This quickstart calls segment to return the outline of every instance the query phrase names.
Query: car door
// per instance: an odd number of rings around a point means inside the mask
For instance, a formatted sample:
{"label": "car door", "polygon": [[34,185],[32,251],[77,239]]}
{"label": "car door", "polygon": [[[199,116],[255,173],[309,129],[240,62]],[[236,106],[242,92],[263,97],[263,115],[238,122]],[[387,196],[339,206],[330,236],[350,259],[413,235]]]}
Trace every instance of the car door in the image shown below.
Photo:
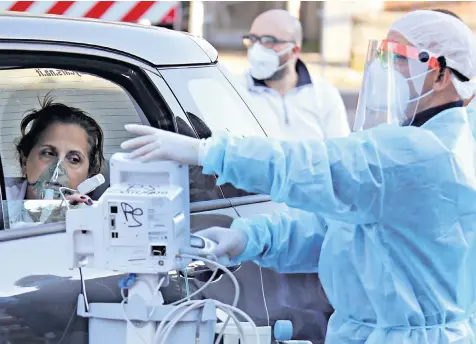
{"label": "car door", "polygon": [[[115,152],[120,150],[119,144],[130,136],[123,129],[123,125],[129,123],[142,123],[192,136],[196,134],[187,117],[177,109],[178,102],[166,88],[162,95],[150,78],[152,74],[160,78],[160,74],[156,69],[142,61],[99,49],[50,43],[36,44],[11,41],[0,45],[0,148],[1,168],[0,179],[2,198],[1,206],[0,257],[4,263],[0,280],[0,342],[5,340],[12,344],[29,343],[87,343],[87,321],[75,316],[76,296],[84,289],[80,280],[84,280],[90,302],[120,302],[121,298],[117,284],[120,274],[84,268],[82,276],[77,270],[69,270],[70,253],[65,250],[64,218],[55,218],[47,223],[33,220],[19,225],[14,216],[17,203],[30,213],[37,211],[41,212],[50,205],[40,200],[23,200],[25,196],[11,191],[20,190],[26,179],[20,158],[17,153],[19,139],[23,136],[20,129],[22,118],[33,109],[39,109],[41,100],[48,94],[57,101],[86,111],[91,118],[100,125],[104,134],[104,153],[106,160]],[[215,176],[203,176],[199,169],[190,170],[191,208],[191,224],[194,230],[214,226],[228,226],[237,214],[216,183]],[[184,296],[184,283],[180,275],[174,275],[171,284],[163,290],[165,301],[173,301]],[[106,164],[102,171],[107,178],[108,173]],[[98,194],[91,196],[97,199]]]}
{"label": "car door", "polygon": [[[333,311],[324,293],[317,274],[279,274],[272,270],[262,268],[251,262],[247,262],[235,273],[240,284],[241,295],[238,306],[252,317],[258,325],[274,324],[276,320],[285,319],[292,320],[294,327],[294,339],[310,339],[315,343],[323,343],[328,319]],[[266,134],[253,114],[250,106],[246,102],[246,95],[241,92],[228,71],[219,64],[209,66],[190,68],[160,68],[160,73],[176,97],[201,138],[206,138],[216,131],[227,131],[235,135],[264,137]],[[251,194],[243,190],[239,190],[229,184],[221,185],[222,192],[241,217],[250,217],[263,214],[286,211],[287,205],[272,202],[268,196]],[[233,288],[231,280],[226,276],[203,291],[203,298],[216,298],[224,302],[232,300]],[[197,288],[203,284],[199,281],[193,281]]]}

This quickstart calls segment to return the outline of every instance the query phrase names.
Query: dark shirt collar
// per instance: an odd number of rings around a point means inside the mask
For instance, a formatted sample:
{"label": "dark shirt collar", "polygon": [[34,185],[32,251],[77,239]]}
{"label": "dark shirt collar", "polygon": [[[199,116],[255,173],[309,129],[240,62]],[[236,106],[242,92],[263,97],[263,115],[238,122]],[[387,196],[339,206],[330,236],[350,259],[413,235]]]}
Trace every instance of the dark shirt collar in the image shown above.
{"label": "dark shirt collar", "polygon": [[441,112],[448,109],[457,107],[461,107],[465,104],[464,103],[461,99],[460,101],[456,101],[444,104],[436,107],[430,108],[421,112],[417,114],[416,115],[411,125],[412,126],[420,127],[433,117],[440,113]]}
{"label": "dark shirt collar", "polygon": [[[296,88],[308,85],[312,85],[312,82],[310,74],[307,68],[303,62],[299,59],[298,58],[296,65],[296,71],[298,75],[298,80]],[[263,80],[258,80],[252,77],[254,85],[257,86],[268,87]]]}

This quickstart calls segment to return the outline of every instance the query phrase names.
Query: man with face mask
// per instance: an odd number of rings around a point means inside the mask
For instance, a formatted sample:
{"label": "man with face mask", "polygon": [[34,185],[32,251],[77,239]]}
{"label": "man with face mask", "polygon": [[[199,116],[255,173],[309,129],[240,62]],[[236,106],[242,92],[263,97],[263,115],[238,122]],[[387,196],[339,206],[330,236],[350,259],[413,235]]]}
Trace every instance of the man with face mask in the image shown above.
{"label": "man with face mask", "polygon": [[251,68],[241,77],[240,82],[250,96],[254,112],[269,137],[284,139],[323,139],[346,136],[349,134],[349,130],[346,112],[342,98],[336,88],[325,80],[317,76],[311,77],[304,63],[299,58],[302,42],[302,24],[287,11],[274,9],[263,13],[254,20],[249,33],[243,37],[243,42],[248,51],[248,58]]}
{"label": "man with face mask", "polygon": [[462,103],[476,93],[476,87],[470,80],[476,76],[476,46],[471,29],[459,19],[447,13],[419,10],[407,14],[395,21],[385,39],[370,42],[358,106],[356,120],[359,131],[345,138],[291,142],[252,137],[242,138],[215,132],[210,139],[198,140],[144,126],[128,125],[126,129],[142,136],[123,143],[123,149],[135,149],[130,158],[149,159],[166,159],[203,166],[203,174],[218,174],[218,183],[229,183],[251,192],[270,194],[272,199],[295,208],[286,212],[235,220],[230,229],[212,228],[196,233],[219,243],[213,253],[218,257],[227,255],[237,262],[249,260],[281,272],[316,272],[335,311],[329,322],[326,338],[328,344],[380,343],[436,344],[476,343],[476,176],[476,113]]}

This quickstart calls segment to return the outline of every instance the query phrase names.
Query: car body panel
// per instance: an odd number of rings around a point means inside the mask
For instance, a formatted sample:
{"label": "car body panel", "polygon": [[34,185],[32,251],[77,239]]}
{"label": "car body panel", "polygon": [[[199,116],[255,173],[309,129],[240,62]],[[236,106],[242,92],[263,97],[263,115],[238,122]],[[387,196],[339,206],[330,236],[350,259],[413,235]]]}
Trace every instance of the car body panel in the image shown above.
{"label": "car body panel", "polygon": [[[2,275],[0,279],[0,331],[4,332],[10,326],[18,327],[27,324],[24,333],[30,330],[34,333],[26,338],[43,338],[41,334],[50,336],[50,339],[58,340],[63,335],[76,303],[78,295],[81,291],[80,273],[78,269],[70,269],[72,255],[66,251],[68,237],[65,232],[26,238],[0,243],[0,258],[4,263],[17,258],[14,268],[2,269]],[[83,268],[83,276],[85,280],[88,298],[89,302],[118,302],[122,300],[117,283],[124,274],[87,268]],[[233,207],[191,214],[191,232],[214,226],[229,226],[237,215]],[[84,324],[85,320],[77,319],[75,326],[76,330],[66,333],[65,343],[78,344],[87,344],[87,328]],[[169,285],[161,290],[165,300],[179,300],[185,293],[183,281],[178,281],[178,276],[174,275]],[[2,319],[9,324],[2,326]]]}
{"label": "car body panel", "polygon": [[[101,50],[108,50],[128,56],[132,56],[157,66],[172,65],[207,64],[213,62],[209,56],[209,51],[205,52],[199,45],[196,40],[190,36],[174,31],[156,27],[88,19],[75,19],[58,16],[40,16],[25,14],[11,14],[7,12],[0,14],[0,40],[4,41],[35,42],[55,42],[75,46],[85,46],[94,47]],[[160,45],[160,49],[151,45],[156,43]]]}

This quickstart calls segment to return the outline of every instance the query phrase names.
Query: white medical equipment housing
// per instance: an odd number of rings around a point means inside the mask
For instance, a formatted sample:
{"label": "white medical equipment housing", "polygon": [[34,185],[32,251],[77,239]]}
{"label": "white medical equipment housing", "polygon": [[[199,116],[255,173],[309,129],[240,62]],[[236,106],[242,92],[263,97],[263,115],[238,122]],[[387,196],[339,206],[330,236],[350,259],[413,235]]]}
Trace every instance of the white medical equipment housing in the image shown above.
{"label": "white medical equipment housing", "polygon": [[115,153],[110,160],[110,186],[97,202],[92,205],[68,210],[66,217],[66,228],[70,238],[68,250],[73,253],[72,267],[80,267],[85,264],[91,268],[118,272],[147,274],[164,273],[182,269],[191,261],[185,262],[176,257],[179,253],[179,248],[190,247],[190,215],[188,181],[188,166],[166,161],[157,161],[145,163],[127,159],[125,153]]}

